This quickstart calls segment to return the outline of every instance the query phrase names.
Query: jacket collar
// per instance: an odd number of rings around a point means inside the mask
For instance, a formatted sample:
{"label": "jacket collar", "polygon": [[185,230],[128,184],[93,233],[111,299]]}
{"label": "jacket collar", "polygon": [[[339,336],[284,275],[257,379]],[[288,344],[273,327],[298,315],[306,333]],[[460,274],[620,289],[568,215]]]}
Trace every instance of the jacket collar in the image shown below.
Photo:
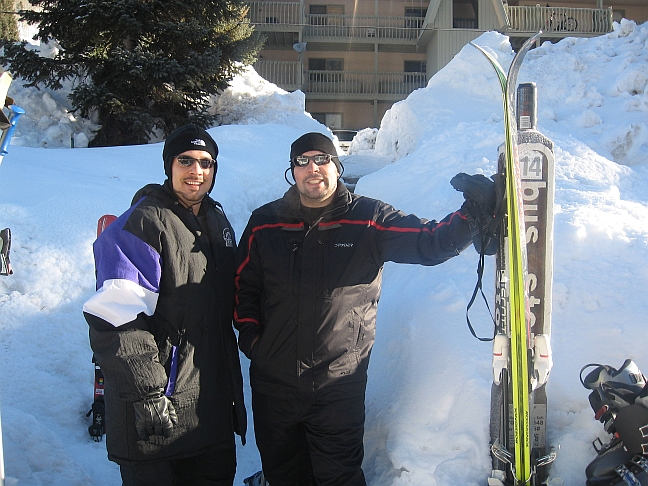
{"label": "jacket collar", "polygon": [[[158,184],[149,184],[138,190],[133,199],[131,205],[148,195],[155,195],[168,201],[169,204],[177,204],[182,207],[175,192],[173,191],[170,180],[166,179],[162,185]],[[205,195],[201,203],[201,207],[199,213],[200,215],[204,212],[206,207],[213,207],[217,204],[209,195]]]}
{"label": "jacket collar", "polygon": [[[323,216],[323,220],[328,220],[335,216],[346,212],[349,205],[352,199],[352,195],[342,181],[338,179],[337,189],[331,205],[332,209],[326,212]],[[301,209],[300,196],[297,186],[293,185],[284,195],[281,200],[280,213],[289,218],[300,220],[302,219]]]}

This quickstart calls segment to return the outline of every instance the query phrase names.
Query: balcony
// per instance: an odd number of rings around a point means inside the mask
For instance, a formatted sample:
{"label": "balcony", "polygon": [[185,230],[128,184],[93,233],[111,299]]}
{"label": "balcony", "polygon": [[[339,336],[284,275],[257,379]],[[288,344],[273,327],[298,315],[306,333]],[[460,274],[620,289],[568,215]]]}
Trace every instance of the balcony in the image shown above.
{"label": "balcony", "polygon": [[409,43],[416,42],[424,21],[424,17],[394,17],[309,14],[306,16],[306,26],[304,30],[304,40],[311,41],[318,41],[347,40],[376,42],[387,39],[390,43],[397,42]]}
{"label": "balcony", "polygon": [[303,81],[302,64],[298,61],[257,61],[253,66],[258,74],[263,78],[275,84],[286,91],[302,90]]}
{"label": "balcony", "polygon": [[413,91],[419,88],[425,87],[427,82],[425,73],[341,71],[339,72],[306,70],[305,75],[305,92],[308,100],[337,100],[341,99],[395,101],[404,99]]}
{"label": "balcony", "polygon": [[262,31],[284,29],[288,25],[296,27],[303,23],[302,12],[302,8],[299,2],[274,2],[259,1],[255,2],[246,2],[249,6],[248,16],[251,23],[256,25],[257,29]]}
{"label": "balcony", "polygon": [[286,90],[291,91],[301,89],[309,100],[354,99],[394,101],[405,99],[412,91],[427,86],[426,73],[404,72],[324,71],[310,70],[300,71],[299,62],[277,61],[258,61],[254,66],[258,74],[267,80]]}
{"label": "balcony", "polygon": [[377,42],[383,40],[393,43],[416,43],[424,18],[418,17],[355,16],[349,15],[302,14],[302,8],[299,2],[272,2],[258,1],[248,2],[250,22],[255,25],[256,29],[263,32],[284,30],[289,29],[295,32],[303,32],[303,41],[347,42],[351,39],[355,41]]}
{"label": "balcony", "polygon": [[518,33],[530,34],[543,30],[543,37],[565,37],[573,35],[581,37],[601,35],[612,31],[613,16],[611,8],[602,9],[575,8],[532,6],[505,6],[508,22],[507,34]]}

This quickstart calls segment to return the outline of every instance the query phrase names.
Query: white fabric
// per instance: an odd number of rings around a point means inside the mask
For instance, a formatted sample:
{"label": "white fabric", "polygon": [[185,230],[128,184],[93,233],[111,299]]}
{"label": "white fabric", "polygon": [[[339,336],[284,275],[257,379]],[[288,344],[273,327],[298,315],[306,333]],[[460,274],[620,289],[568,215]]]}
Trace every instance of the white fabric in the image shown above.
{"label": "white fabric", "polygon": [[142,312],[149,316],[153,314],[157,304],[158,294],[142,287],[130,280],[118,279],[105,280],[102,287],[82,306],[84,311],[102,319],[117,327],[132,321]]}

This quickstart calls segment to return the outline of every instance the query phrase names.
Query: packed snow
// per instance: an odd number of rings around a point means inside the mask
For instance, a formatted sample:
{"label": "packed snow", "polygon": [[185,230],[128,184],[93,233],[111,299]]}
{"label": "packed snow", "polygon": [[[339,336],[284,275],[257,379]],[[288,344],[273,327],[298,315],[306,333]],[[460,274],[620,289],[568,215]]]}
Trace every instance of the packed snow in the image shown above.
{"label": "packed snow", "polygon": [[[0,399],[7,485],[120,485],[118,466],[106,459],[105,442],[93,443],[87,432],[93,385],[93,369],[82,305],[94,292],[94,268],[91,248],[99,215],[126,211],[135,192],[146,183],[163,181],[162,145],[85,149],[97,123],[70,114],[65,94],[24,88],[15,80],[9,93],[27,113],[20,119],[11,149],[0,166],[0,228],[10,227],[13,233],[12,260],[14,275],[0,278]],[[549,383],[548,443],[561,449],[551,470],[554,484],[585,485],[585,467],[596,456],[591,441],[608,437],[594,417],[578,373],[589,362],[618,367],[629,357],[648,373],[647,339],[648,283],[648,25],[624,21],[609,35],[587,39],[568,38],[556,44],[545,43],[528,54],[518,81],[538,84],[539,130],[555,142],[556,175],[552,341],[554,365]],[[492,345],[474,340],[466,326],[465,309],[476,282],[477,252],[472,249],[436,268],[387,263],[378,318],[378,334],[369,371],[364,469],[370,486],[451,486],[484,485],[490,472],[489,427]],[[439,219],[460,206],[463,198],[448,182],[458,172],[494,174],[498,147],[503,142],[503,116],[498,82],[490,65],[474,47],[466,45],[447,67],[385,115],[378,133],[368,129],[345,160],[348,174],[359,178],[355,192],[380,199],[422,217]],[[223,124],[209,130],[220,147],[219,170],[214,192],[240,236],[252,209],[281,196],[288,186],[284,179],[290,143],[308,130],[331,133],[305,113],[303,93],[286,93],[261,79],[250,69],[218,101]],[[237,483],[261,468],[250,421],[249,445],[239,445]],[[475,40],[507,67],[514,56],[507,37],[492,31]],[[480,335],[489,335],[493,326],[483,305],[477,303],[470,317]],[[489,257],[484,283],[492,296],[493,258]]]}

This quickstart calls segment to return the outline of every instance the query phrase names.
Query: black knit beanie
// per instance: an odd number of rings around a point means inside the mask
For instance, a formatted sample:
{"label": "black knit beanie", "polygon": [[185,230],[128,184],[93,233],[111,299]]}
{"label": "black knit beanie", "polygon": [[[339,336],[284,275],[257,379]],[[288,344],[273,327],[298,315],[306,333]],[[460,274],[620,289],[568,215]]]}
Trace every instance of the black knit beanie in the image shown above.
{"label": "black knit beanie", "polygon": [[293,142],[291,146],[290,158],[291,160],[291,170],[293,167],[292,161],[293,157],[301,155],[307,152],[316,150],[333,156],[332,161],[336,166],[339,174],[341,174],[342,170],[340,162],[337,156],[337,151],[331,139],[321,133],[316,132],[312,132],[303,135]]}
{"label": "black knit beanie", "polygon": [[[206,130],[192,124],[189,124],[177,129],[168,136],[165,142],[163,152],[164,169],[166,174],[169,179],[171,178],[171,168],[173,158],[184,152],[192,150],[199,150],[208,152],[215,161],[217,159],[218,151],[218,147],[216,143]],[[214,181],[217,170],[217,162],[214,167]]]}

